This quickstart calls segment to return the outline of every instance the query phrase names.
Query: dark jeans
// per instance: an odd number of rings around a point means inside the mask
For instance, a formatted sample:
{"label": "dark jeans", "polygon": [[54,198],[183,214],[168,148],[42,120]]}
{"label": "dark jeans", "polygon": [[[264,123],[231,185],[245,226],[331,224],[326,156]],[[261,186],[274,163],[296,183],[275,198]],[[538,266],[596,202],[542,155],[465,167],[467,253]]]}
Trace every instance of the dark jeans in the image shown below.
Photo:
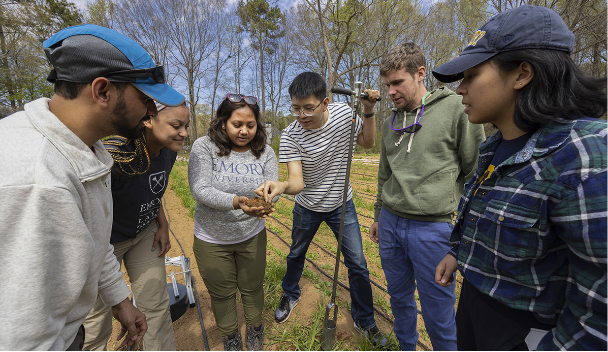
{"label": "dark jeans", "polygon": [[[375,326],[373,307],[373,300],[366,260],[363,253],[361,234],[354,203],[350,199],[347,203],[342,243],[342,252],[348,271],[351,300],[351,314],[355,323],[365,329]],[[307,209],[296,203],[293,210],[293,219],[292,242],[287,260],[287,271],[282,284],[283,291],[293,300],[297,299],[301,293],[299,283],[303,270],[306,254],[309,246],[320,225],[324,220],[338,239],[342,206],[330,212],[315,212]]]}

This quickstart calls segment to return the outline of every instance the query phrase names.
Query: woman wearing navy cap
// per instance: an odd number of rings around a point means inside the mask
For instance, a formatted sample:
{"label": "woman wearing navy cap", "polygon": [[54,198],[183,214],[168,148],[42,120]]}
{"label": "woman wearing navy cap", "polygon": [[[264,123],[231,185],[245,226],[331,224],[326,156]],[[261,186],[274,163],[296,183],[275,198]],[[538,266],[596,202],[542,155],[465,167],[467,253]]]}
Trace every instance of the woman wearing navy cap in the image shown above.
{"label": "woman wearing navy cap", "polygon": [[476,124],[493,123],[500,130],[481,145],[477,173],[467,185],[460,203],[456,226],[451,238],[453,248],[437,267],[435,281],[442,286],[450,285],[454,271],[460,270],[464,278],[456,319],[458,350],[526,350],[541,349],[606,350],[606,269],[607,163],[606,122],[600,119],[606,112],[606,80],[588,77],[578,68],[570,57],[575,37],[557,13],[545,7],[522,6],[501,13],[482,26],[460,56],[432,71],[436,78],[446,83],[463,78],[456,92],[462,96],[469,121]]}

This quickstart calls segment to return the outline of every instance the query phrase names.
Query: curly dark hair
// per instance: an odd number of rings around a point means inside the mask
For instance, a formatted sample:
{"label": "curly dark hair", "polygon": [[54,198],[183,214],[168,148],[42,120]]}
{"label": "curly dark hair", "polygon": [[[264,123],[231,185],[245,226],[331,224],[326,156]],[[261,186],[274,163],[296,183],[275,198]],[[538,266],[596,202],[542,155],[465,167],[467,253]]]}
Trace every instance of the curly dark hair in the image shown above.
{"label": "curly dark hair", "polygon": [[226,132],[222,127],[232,115],[235,110],[245,107],[249,107],[255,116],[257,124],[256,134],[250,143],[250,150],[257,159],[264,153],[266,145],[267,135],[264,121],[261,120],[259,104],[249,105],[242,101],[238,103],[234,103],[225,98],[219,106],[216,113],[216,117],[210,122],[210,126],[207,133],[208,137],[212,140],[219,149],[218,156],[226,156],[230,154],[232,147],[232,143]]}

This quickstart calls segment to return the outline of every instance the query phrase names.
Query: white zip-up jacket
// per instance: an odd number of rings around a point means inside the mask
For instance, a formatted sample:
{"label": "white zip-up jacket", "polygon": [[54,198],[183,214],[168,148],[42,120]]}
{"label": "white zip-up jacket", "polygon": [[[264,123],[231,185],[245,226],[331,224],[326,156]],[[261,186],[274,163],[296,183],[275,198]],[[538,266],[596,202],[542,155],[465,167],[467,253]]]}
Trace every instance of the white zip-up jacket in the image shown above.
{"label": "white zip-up jacket", "polygon": [[64,350],[73,342],[78,329],[93,306],[99,293],[107,306],[113,306],[127,298],[130,292],[123,280],[119,265],[113,253],[113,248],[109,243],[112,224],[112,202],[110,170],[113,161],[99,140],[94,145],[95,153],[59,120],[48,108],[49,99],[42,98],[25,105],[25,111],[16,113],[0,121],[0,251],[4,259],[0,267],[0,350]]}

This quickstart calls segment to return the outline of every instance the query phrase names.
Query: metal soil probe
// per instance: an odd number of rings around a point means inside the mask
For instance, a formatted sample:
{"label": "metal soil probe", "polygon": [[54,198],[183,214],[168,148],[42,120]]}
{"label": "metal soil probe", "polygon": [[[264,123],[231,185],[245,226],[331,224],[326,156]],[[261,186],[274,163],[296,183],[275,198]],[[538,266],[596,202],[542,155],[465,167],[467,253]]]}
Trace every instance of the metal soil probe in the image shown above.
{"label": "metal soil probe", "polygon": [[[338,239],[338,243],[334,273],[332,293],[330,302],[326,308],[321,347],[326,351],[332,350],[335,340],[337,321],[337,316],[338,310],[335,302],[341,251],[345,217],[349,179],[353,151],[354,137],[356,121],[356,113],[359,108],[360,103],[359,98],[361,95],[362,82],[355,82],[354,87],[354,92],[348,89],[333,87],[330,92],[334,93],[351,95],[353,96],[351,105],[352,109],[352,114],[350,135],[350,139],[345,179],[343,193],[343,200]],[[330,319],[330,311],[334,308],[333,319]]]}

